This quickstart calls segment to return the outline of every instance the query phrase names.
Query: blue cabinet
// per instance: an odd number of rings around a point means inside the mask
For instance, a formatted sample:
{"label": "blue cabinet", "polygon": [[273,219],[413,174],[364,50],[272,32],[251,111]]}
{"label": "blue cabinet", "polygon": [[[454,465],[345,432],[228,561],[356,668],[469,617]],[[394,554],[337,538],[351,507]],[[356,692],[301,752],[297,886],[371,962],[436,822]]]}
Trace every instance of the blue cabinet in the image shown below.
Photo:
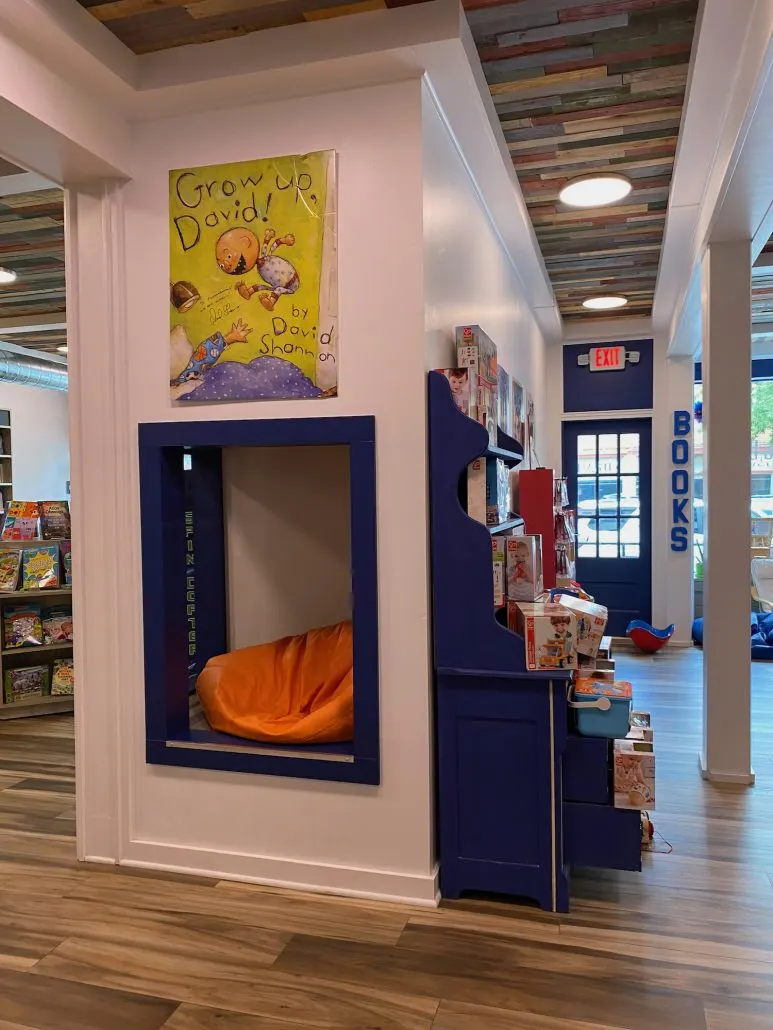
{"label": "blue cabinet", "polygon": [[639,868],[639,813],[616,811],[612,805],[610,741],[568,735],[567,672],[527,672],[523,639],[498,622],[494,612],[491,529],[467,517],[459,496],[467,464],[483,454],[504,458],[513,467],[523,458],[518,444],[500,432],[497,448],[491,448],[486,430],[457,410],[444,375],[429,373],[429,422],[433,640],[436,699],[440,884],[443,897],[458,897],[464,890],[498,893],[535,899],[546,910],[567,911],[569,903],[569,865],[596,865],[626,869]]}
{"label": "blue cabinet", "polygon": [[568,904],[568,882],[562,859],[561,818],[561,761],[567,719],[564,685],[538,680],[437,674],[437,691],[440,857],[441,894],[445,897],[458,897],[463,890],[488,891],[536,899],[544,909],[565,911]]}

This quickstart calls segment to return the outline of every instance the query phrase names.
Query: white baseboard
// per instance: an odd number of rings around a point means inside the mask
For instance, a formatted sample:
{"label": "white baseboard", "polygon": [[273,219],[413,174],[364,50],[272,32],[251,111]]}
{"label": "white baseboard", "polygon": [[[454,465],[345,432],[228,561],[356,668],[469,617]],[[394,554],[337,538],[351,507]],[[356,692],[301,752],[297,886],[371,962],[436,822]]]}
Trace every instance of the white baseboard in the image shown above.
{"label": "white baseboard", "polygon": [[756,778],[754,770],[750,769],[748,773],[731,773],[712,770],[707,768],[704,763],[704,757],[702,754],[698,756],[698,762],[702,778],[710,782],[721,784],[749,786],[753,786]]}
{"label": "white baseboard", "polygon": [[143,841],[132,841],[119,865],[257,884],[307,892],[324,893],[363,899],[436,907],[439,900],[438,865],[426,876],[381,870],[317,864],[287,859],[197,849],[184,846]]}

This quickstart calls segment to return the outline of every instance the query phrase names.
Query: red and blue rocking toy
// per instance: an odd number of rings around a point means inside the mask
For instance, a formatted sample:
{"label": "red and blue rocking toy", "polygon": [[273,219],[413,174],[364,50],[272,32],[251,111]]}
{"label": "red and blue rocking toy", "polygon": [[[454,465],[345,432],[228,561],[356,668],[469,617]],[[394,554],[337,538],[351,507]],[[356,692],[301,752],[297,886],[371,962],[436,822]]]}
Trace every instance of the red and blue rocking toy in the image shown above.
{"label": "red and blue rocking toy", "polygon": [[642,620],[632,620],[627,627],[626,634],[642,652],[653,654],[659,651],[669,641],[675,630],[674,623],[663,629],[656,628]]}

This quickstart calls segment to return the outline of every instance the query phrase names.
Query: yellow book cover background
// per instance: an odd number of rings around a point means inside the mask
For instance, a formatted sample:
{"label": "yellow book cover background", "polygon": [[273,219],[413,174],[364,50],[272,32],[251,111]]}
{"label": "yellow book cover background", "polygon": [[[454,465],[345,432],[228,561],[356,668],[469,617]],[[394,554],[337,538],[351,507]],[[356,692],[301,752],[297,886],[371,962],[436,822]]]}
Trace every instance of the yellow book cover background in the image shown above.
{"label": "yellow book cover background", "polygon": [[313,153],[170,171],[170,390],[173,401],[189,402],[323,398],[336,395],[338,378],[335,152],[321,151]]}

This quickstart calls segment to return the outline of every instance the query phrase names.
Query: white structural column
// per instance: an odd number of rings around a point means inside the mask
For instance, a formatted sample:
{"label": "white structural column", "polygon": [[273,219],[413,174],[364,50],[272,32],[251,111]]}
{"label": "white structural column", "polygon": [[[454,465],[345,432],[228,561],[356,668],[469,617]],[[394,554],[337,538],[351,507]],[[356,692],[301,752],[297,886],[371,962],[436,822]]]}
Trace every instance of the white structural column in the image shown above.
{"label": "white structural column", "polygon": [[751,246],[749,240],[711,243],[703,260],[702,275],[703,348],[702,352],[703,390],[705,538],[704,633],[704,727],[701,766],[704,777],[717,782],[748,784],[754,783],[751,761],[750,649],[749,642],[750,580],[750,414],[751,392]]}

